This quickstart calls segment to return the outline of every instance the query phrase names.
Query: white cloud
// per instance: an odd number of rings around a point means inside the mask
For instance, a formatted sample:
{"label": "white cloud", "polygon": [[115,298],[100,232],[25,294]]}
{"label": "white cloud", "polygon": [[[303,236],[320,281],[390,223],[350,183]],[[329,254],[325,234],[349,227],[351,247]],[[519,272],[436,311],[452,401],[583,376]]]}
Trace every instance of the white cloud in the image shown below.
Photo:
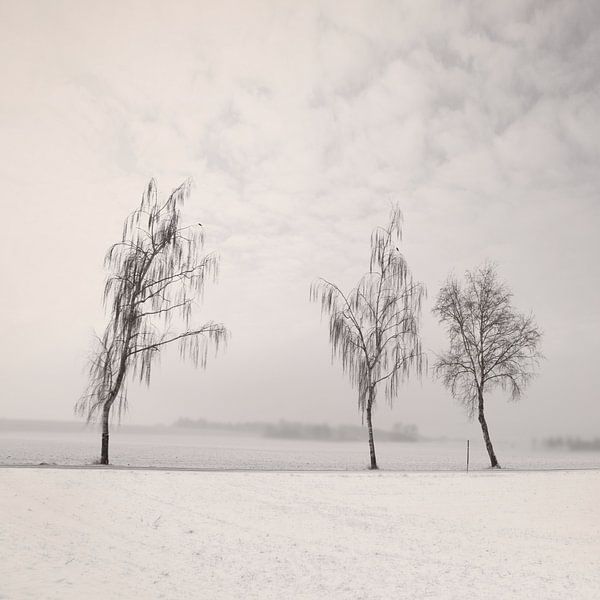
{"label": "white cloud", "polygon": [[[593,308],[600,283],[596,265],[599,173],[598,72],[600,10],[595,2],[407,3],[325,2],[256,3],[121,2],[117,4],[5,3],[0,8],[0,77],[0,175],[4,183],[3,206],[10,219],[1,240],[1,266],[10,291],[1,300],[7,335],[1,370],[10,398],[5,414],[19,416],[38,410],[40,414],[66,417],[84,381],[80,371],[91,325],[100,326],[101,258],[152,175],[164,193],[189,175],[197,182],[188,217],[206,224],[209,244],[222,254],[222,283],[208,291],[203,315],[228,322],[234,333],[231,350],[200,375],[165,359],[160,382],[180,377],[182,398],[201,385],[205,395],[220,401],[194,405],[183,399],[170,410],[161,406],[160,383],[132,401],[132,419],[176,418],[182,410],[212,418],[279,418],[350,420],[356,415],[352,395],[339,367],[329,368],[325,324],[319,323],[318,308],[307,303],[307,284],[321,274],[350,286],[364,271],[370,230],[386,218],[390,200],[400,200],[406,215],[405,251],[417,277],[427,282],[432,296],[450,268],[459,272],[487,258],[497,259],[521,306],[537,310],[553,351],[532,391],[530,406],[568,388],[569,370],[558,385],[550,376],[564,363],[581,378],[595,342],[586,337],[581,347],[571,342],[571,332],[580,330],[581,319],[598,324]],[[440,386],[427,384],[427,401],[417,386],[409,385],[395,420],[417,420],[423,429],[440,430],[456,409]],[[589,423],[595,389],[580,383],[581,428]],[[426,314],[426,346],[438,350],[444,338]],[[552,418],[558,423],[567,407],[554,403]],[[22,393],[19,383],[34,370],[37,376]],[[543,425],[521,424],[523,432]]]}

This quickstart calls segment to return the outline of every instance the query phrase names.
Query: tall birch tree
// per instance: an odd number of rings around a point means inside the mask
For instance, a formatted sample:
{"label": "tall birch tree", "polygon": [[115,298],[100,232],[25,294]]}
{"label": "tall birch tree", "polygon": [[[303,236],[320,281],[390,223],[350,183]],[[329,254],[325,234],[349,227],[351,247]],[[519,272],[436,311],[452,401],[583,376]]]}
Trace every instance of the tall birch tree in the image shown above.
{"label": "tall birch tree", "polygon": [[149,385],[153,366],[164,346],[177,343],[181,358],[189,357],[196,366],[206,367],[209,345],[216,350],[227,340],[228,332],[222,324],[210,321],[199,325],[192,325],[195,307],[208,279],[216,280],[219,259],[213,254],[202,254],[204,238],[202,224],[181,226],[182,208],[190,192],[190,180],[176,188],[163,203],[159,200],[156,183],[151,180],[142,197],[141,204],[125,221],[121,241],[111,246],[105,258],[105,266],[109,272],[102,298],[111,318],[102,336],[98,338],[90,363],[88,388],[76,404],[76,411],[86,416],[88,421],[100,417],[102,425],[101,464],[109,463],[109,427],[111,412],[115,407],[119,417],[127,407],[127,381],[132,376]]}
{"label": "tall birch tree", "polygon": [[541,338],[541,333],[532,315],[525,315],[518,312],[512,307],[512,294],[507,285],[499,280],[494,265],[485,264],[472,271],[466,271],[464,283],[460,283],[454,276],[450,276],[438,295],[433,311],[447,331],[450,343],[449,349],[438,357],[434,366],[434,371],[455,398],[465,406],[470,418],[478,417],[491,466],[496,469],[500,466],[493,447],[485,414],[485,398],[487,392],[498,386],[508,390],[513,401],[519,399],[524,389],[531,379],[542,355],[539,349]]}
{"label": "tall birch tree", "polygon": [[313,283],[310,290],[310,299],[320,303],[322,312],[329,315],[329,335],[333,357],[340,360],[342,368],[358,391],[358,406],[363,419],[367,422],[371,469],[378,469],[373,432],[373,412],[378,395],[382,395],[391,405],[398,393],[400,384],[414,370],[421,375],[424,361],[419,332],[420,311],[425,291],[424,285],[413,280],[406,261],[398,248],[401,237],[401,212],[398,207],[393,207],[387,227],[376,227],[371,236],[369,270],[349,293],[345,293],[334,283],[322,278]]}

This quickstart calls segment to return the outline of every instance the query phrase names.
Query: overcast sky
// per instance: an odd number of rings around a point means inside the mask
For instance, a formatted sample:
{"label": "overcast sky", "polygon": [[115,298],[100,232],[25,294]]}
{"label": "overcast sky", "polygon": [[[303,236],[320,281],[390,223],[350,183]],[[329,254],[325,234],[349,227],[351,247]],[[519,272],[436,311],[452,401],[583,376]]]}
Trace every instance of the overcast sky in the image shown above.
{"label": "overcast sky", "polygon": [[[431,358],[445,347],[445,337],[429,310],[448,272],[460,274],[487,259],[496,260],[520,310],[533,311],[544,332],[545,363],[518,406],[497,393],[489,402],[490,430],[497,437],[600,433],[599,355],[600,221],[600,2],[441,2],[33,2],[0,0],[0,179],[2,183],[0,417],[72,419],[72,407],[85,386],[85,366],[94,333],[106,323],[101,303],[104,252],[120,236],[123,218],[135,208],[150,177],[155,177],[163,195],[189,176],[196,182],[185,218],[204,222],[208,246],[221,256],[220,282],[210,286],[196,319],[223,321],[232,331],[231,345],[202,371],[178,362],[177,352],[166,352],[149,389],[131,386],[128,423],[169,423],[181,416],[226,421],[280,419],[359,424],[355,393],[338,364],[331,365],[327,325],[308,298],[309,282],[321,275],[348,288],[367,270],[371,228],[386,223],[390,202],[398,201],[404,213],[403,251],[415,277],[426,284],[429,294],[423,313],[423,343]],[[427,378],[404,385],[392,411],[382,403],[375,414],[376,427],[390,427],[394,422],[415,423],[423,434],[462,435],[478,431],[441,385]]]}

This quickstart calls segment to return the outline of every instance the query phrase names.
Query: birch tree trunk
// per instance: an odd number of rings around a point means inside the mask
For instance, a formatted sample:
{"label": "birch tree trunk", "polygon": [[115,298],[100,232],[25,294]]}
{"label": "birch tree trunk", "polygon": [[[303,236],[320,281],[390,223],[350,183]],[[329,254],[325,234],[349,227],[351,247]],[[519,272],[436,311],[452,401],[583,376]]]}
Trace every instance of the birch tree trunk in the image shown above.
{"label": "birch tree trunk", "polygon": [[100,464],[105,465],[109,465],[109,423],[110,409],[113,404],[107,401],[103,407],[102,420],[102,436],[101,453]]}
{"label": "birch tree trunk", "polygon": [[496,457],[490,437],[488,428],[484,413],[484,407],[483,390],[479,389],[478,394],[479,399],[478,406],[478,418],[482,431],[484,440],[492,468],[501,468]]}
{"label": "birch tree trunk", "polygon": [[372,408],[374,396],[372,389],[369,393],[368,403],[366,410],[369,439],[370,459],[370,470],[377,470],[378,468],[376,458],[374,440],[372,421]]}
{"label": "birch tree trunk", "polygon": [[126,360],[122,359],[118,376],[114,387],[104,405],[102,411],[102,439],[100,464],[105,465],[109,465],[109,429],[110,411],[115,400],[122,386],[126,371]]}

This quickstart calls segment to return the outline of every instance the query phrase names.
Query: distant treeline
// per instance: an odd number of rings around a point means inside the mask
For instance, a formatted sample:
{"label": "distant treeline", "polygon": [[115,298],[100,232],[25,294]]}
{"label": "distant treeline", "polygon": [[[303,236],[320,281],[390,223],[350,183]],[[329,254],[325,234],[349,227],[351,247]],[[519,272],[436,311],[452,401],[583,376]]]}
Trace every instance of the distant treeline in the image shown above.
{"label": "distant treeline", "polygon": [[[365,427],[347,425],[333,426],[326,424],[309,424],[282,420],[277,423],[249,422],[245,423],[216,423],[202,419],[194,420],[186,418],[182,418],[174,423],[174,427],[183,428],[208,429],[257,434],[269,438],[335,441],[354,441],[366,439],[366,431]],[[391,431],[385,430],[377,430],[373,433],[377,439],[382,441],[414,442],[420,440],[416,425],[405,425],[401,423],[396,423]]]}
{"label": "distant treeline", "polygon": [[[84,432],[90,429],[100,429],[100,424],[96,423],[87,423],[79,421],[42,420],[12,419],[0,419],[0,431],[48,432],[65,433],[79,433]],[[124,425],[118,424],[118,430],[124,433],[139,433],[143,434],[156,433],[168,433],[171,426],[162,424],[152,425]]]}
{"label": "distant treeline", "polygon": [[578,437],[571,437],[555,436],[544,439],[542,443],[545,447],[555,449],[562,449],[566,448],[573,451],[600,451],[600,436],[590,440],[582,439]]}
{"label": "distant treeline", "polygon": [[223,431],[227,431],[237,433],[249,433],[259,435],[263,434],[266,424],[261,422],[250,422],[232,423],[214,422],[203,419],[197,419],[181,418],[173,423],[172,427],[176,428],[191,429],[201,429]]}
{"label": "distant treeline", "polygon": [[[238,434],[244,434],[261,437],[286,439],[344,441],[363,441],[367,439],[366,427],[350,425],[331,426],[327,424],[309,424],[282,420],[277,423],[258,422],[225,423],[198,419],[180,418],[171,425],[120,425],[119,430],[124,433],[141,434],[157,434],[182,433],[182,430],[200,430]],[[87,425],[81,422],[67,421],[19,420],[0,419],[0,431],[46,431],[68,433],[81,433],[91,428],[99,428],[98,424]],[[396,423],[391,430],[375,430],[374,435],[378,441],[414,442],[421,439],[416,426]]]}

